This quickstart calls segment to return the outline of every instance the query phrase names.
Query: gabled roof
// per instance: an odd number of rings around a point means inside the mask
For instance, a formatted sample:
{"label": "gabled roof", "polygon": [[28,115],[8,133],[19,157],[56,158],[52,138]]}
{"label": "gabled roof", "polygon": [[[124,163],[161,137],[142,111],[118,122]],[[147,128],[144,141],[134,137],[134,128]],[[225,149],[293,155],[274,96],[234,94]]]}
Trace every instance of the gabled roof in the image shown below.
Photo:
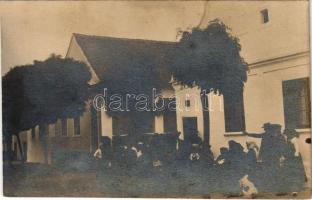
{"label": "gabled roof", "polygon": [[[107,74],[111,74],[115,72],[123,77],[121,78],[130,77],[136,74],[129,74],[129,70],[129,69],[134,68],[140,65],[144,66],[145,70],[151,70],[156,73],[161,77],[161,80],[166,88],[170,86],[169,82],[171,77],[168,66],[168,55],[175,46],[176,42],[155,41],[149,40],[133,39],[117,38],[102,36],[94,36],[78,34],[73,34],[77,42],[99,79],[103,80]],[[122,71],[128,72],[128,74],[123,75]]]}

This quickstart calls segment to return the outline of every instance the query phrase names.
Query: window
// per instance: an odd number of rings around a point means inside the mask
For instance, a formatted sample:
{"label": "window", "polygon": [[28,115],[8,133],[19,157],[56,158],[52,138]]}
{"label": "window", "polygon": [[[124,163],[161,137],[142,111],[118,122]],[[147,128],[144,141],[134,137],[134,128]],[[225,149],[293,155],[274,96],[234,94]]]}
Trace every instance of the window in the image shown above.
{"label": "window", "polygon": [[75,118],[74,119],[74,135],[79,136],[80,134],[80,117],[79,116]]}
{"label": "window", "polygon": [[285,127],[294,128],[310,128],[311,126],[310,119],[311,121],[310,112],[311,114],[309,87],[309,78],[303,78],[301,79],[297,79],[293,80],[283,81],[283,91],[284,109]]}
{"label": "window", "polygon": [[190,100],[185,100],[185,107],[190,107]]}
{"label": "window", "polygon": [[31,129],[31,138],[34,139],[35,139],[36,133],[35,135],[36,131],[36,128],[35,127]]}
{"label": "window", "polygon": [[225,95],[224,93],[224,105],[225,125],[225,131],[228,132],[240,132],[245,130],[245,119],[244,110],[243,93],[241,92],[240,94],[234,95]]}
{"label": "window", "polygon": [[264,9],[260,11],[261,13],[263,23],[268,23],[269,22],[269,18],[268,9]]}
{"label": "window", "polygon": [[61,135],[63,136],[67,136],[68,132],[67,134],[67,119],[62,119],[61,122]]}

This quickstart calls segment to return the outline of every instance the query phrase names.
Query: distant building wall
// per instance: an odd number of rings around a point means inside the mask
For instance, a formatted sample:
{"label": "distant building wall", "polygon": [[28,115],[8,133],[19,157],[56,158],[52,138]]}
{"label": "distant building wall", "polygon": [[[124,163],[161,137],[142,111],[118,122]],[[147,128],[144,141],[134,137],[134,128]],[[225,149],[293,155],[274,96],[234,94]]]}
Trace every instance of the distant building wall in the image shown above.
{"label": "distant building wall", "polygon": [[44,157],[42,149],[42,145],[40,141],[39,140],[39,126],[36,126],[34,132],[35,130],[35,135],[31,134],[32,130],[27,131],[27,141],[28,145],[27,154],[27,162],[39,163],[43,163],[44,161]]}
{"label": "distant building wall", "polygon": [[45,161],[42,142],[39,137],[40,137],[39,132],[39,126],[37,125],[32,129],[28,130],[26,134],[27,136],[27,162],[34,163],[44,163]]}
{"label": "distant building wall", "polygon": [[[201,27],[206,27],[209,22],[217,18],[226,24],[231,29],[231,33],[239,38],[242,49],[242,55],[248,63],[252,63],[266,59],[279,57],[309,50],[309,1],[289,1],[285,2],[279,1],[209,1],[206,5],[206,10],[204,18],[201,24]],[[264,23],[261,11],[265,9],[268,10],[269,21]]]}
{"label": "distant building wall", "polygon": [[[51,140],[53,151],[59,150],[74,151],[90,152],[91,128],[91,117],[90,106],[91,105],[87,104],[86,110],[83,114],[83,115],[79,117],[80,119],[79,127],[75,127],[74,120],[73,118],[64,119],[67,121],[67,129],[66,134],[62,131],[64,131],[64,127],[62,127],[65,123],[60,119],[56,122],[55,126],[55,137],[51,138]],[[80,128],[79,135],[76,129]]]}

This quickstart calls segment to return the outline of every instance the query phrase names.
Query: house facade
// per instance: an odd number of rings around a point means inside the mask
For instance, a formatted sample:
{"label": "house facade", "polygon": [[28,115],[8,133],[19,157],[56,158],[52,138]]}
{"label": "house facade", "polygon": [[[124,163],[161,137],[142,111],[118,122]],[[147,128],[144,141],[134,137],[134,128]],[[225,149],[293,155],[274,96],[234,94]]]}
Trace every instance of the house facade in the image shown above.
{"label": "house facade", "polygon": [[[189,130],[197,130],[199,136],[203,138],[204,123],[209,123],[210,134],[209,141],[212,151],[216,157],[221,147],[227,147],[230,140],[234,140],[246,148],[246,141],[254,141],[260,146],[261,140],[243,135],[243,131],[259,133],[263,132],[262,125],[267,122],[278,123],[284,127],[294,127],[300,133],[299,142],[300,151],[304,161],[305,170],[309,180],[311,176],[311,146],[304,141],[311,136],[310,72],[310,62],[308,18],[308,2],[288,2],[284,4],[279,2],[226,2],[212,1],[205,4],[206,8],[200,26],[205,27],[211,20],[218,18],[232,29],[232,34],[239,38],[242,49],[242,56],[249,65],[248,79],[240,99],[234,102],[221,95],[210,93],[208,94],[210,122],[203,121],[203,113],[201,109],[200,92],[197,87],[186,88],[174,83],[170,74],[165,73],[164,80],[167,84],[159,92],[165,99],[175,97],[177,112],[164,112],[150,119],[146,122],[151,124],[146,132],[162,133],[175,130],[181,133],[181,140]],[[123,65],[123,59],[132,59],[128,54],[132,55],[133,59],[142,53],[161,60],[167,52],[174,46],[175,42],[168,42],[137,40],[73,34],[66,57],[70,57],[87,63],[92,74],[91,86],[99,83],[105,74],[107,67],[116,67],[116,70],[120,70],[119,66]],[[115,135],[123,134],[122,125],[127,122],[111,116],[106,112],[94,109],[92,99],[86,111],[80,118],[72,119],[60,119],[56,123],[47,127],[49,131],[48,146],[49,156],[46,162],[51,162],[54,155],[65,151],[92,152],[98,145],[102,136],[111,138]],[[42,145],[39,141],[40,127],[37,127],[27,132],[24,139],[27,143],[27,162],[44,162]],[[169,67],[160,63],[154,63],[159,67]]]}
{"label": "house facade", "polygon": [[[203,26],[213,19],[218,18],[231,28],[233,34],[239,38],[242,49],[241,55],[246,60],[249,65],[248,79],[244,91],[241,112],[244,112],[244,119],[245,123],[240,126],[248,132],[263,132],[262,125],[266,122],[276,123],[282,125],[282,130],[286,127],[293,127],[300,133],[299,140],[299,144],[300,152],[303,158],[305,168],[309,181],[311,177],[311,146],[304,141],[311,136],[311,127],[310,74],[309,27],[309,2],[289,2],[285,3],[279,2],[236,2],[230,3],[214,1],[207,3],[205,15],[202,24]],[[224,116],[227,112],[225,103],[224,112],[215,112],[215,114],[211,114],[211,142],[212,148],[216,148],[214,152],[221,146],[225,145],[228,140],[233,139],[243,144],[249,140],[256,141],[260,146],[260,141],[254,138],[249,138],[238,133],[226,130],[227,124],[232,122],[230,120],[226,121]]]}
{"label": "house facade", "polygon": [[[220,95],[209,94],[210,122],[210,144],[214,155],[218,155],[220,147],[228,147],[228,141],[234,140],[246,148],[246,141],[254,141],[260,146],[261,140],[243,135],[242,131],[257,133],[263,133],[262,125],[267,122],[276,123],[282,125],[282,129],[289,127],[295,128],[300,134],[298,143],[309,182],[311,177],[311,145],[306,143],[306,139],[311,137],[311,127],[310,72],[309,29],[309,7],[308,2],[289,2],[285,3],[277,2],[241,2],[212,1],[206,3],[206,8],[200,26],[205,27],[212,20],[218,18],[230,28],[233,35],[239,38],[242,49],[241,55],[249,65],[248,79],[240,102],[232,102]],[[203,136],[203,115],[201,110],[196,110],[196,106],[191,103],[199,101],[199,90],[194,87],[189,111],[177,112],[177,127],[183,134],[183,118],[192,117],[196,121],[199,132]],[[186,105],[187,97],[191,92],[176,85],[175,89],[180,103]]]}

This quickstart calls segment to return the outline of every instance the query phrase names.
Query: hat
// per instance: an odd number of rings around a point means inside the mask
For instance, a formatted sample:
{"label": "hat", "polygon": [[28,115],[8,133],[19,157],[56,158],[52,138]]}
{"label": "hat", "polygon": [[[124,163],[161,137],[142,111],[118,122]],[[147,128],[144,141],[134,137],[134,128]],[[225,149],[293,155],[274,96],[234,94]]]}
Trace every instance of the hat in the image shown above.
{"label": "hat", "polygon": [[263,128],[265,129],[270,128],[281,128],[281,125],[279,124],[272,124],[269,122],[265,123],[264,123],[262,127]]}

